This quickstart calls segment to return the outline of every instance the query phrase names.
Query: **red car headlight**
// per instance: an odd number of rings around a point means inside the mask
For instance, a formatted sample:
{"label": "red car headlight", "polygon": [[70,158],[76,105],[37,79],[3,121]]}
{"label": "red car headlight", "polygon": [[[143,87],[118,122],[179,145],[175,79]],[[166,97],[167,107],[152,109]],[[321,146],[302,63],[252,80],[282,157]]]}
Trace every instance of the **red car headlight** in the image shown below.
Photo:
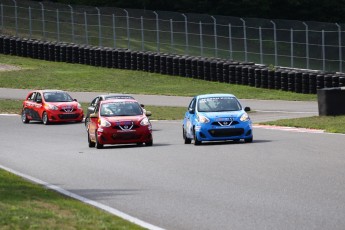
{"label": "red car headlight", "polygon": [[140,125],[145,126],[151,125],[150,124],[149,120],[146,116],[142,121],[141,119]]}
{"label": "red car headlight", "polygon": [[46,104],[45,107],[47,110],[58,110],[58,107],[54,105],[50,104]]}
{"label": "red car headlight", "polygon": [[102,127],[111,127],[111,123],[105,119],[101,118],[99,121],[99,126]]}

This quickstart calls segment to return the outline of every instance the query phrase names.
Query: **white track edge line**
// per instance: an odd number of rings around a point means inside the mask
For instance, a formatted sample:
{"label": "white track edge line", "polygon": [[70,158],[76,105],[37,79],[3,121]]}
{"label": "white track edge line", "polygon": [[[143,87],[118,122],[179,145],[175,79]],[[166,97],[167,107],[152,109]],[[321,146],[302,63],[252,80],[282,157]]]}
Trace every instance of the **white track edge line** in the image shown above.
{"label": "white track edge line", "polygon": [[82,202],[93,206],[103,210],[114,215],[145,228],[152,230],[164,230],[164,229],[153,225],[139,219],[131,216],[123,212],[100,203],[89,199],[68,191],[64,189],[54,185],[48,183],[41,180],[25,174],[19,172],[9,168],[2,165],[0,165],[0,168],[4,170],[9,172],[26,179],[53,190],[72,198],[76,199]]}

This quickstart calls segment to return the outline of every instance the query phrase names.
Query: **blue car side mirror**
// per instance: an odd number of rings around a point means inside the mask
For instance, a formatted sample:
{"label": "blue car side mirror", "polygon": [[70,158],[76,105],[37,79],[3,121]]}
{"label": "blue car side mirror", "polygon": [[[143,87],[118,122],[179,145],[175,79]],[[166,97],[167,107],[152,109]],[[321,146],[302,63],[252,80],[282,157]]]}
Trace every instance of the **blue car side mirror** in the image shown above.
{"label": "blue car side mirror", "polygon": [[245,107],[244,110],[245,111],[247,112],[251,111],[250,107]]}

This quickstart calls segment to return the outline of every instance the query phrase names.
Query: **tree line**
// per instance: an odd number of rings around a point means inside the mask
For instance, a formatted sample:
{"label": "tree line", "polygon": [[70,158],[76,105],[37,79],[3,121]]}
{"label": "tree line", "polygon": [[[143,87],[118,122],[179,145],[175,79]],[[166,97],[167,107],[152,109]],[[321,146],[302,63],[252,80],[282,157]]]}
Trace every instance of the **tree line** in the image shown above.
{"label": "tree line", "polygon": [[52,0],[50,1],[67,4],[84,5],[102,7],[116,7],[121,8],[144,9],[156,11],[172,11],[184,13],[196,13],[214,15],[219,15],[239,17],[250,18],[281,19],[307,21],[314,21],[338,23],[345,23],[345,0],[259,0],[176,0],[172,1],[158,0],[74,0]]}

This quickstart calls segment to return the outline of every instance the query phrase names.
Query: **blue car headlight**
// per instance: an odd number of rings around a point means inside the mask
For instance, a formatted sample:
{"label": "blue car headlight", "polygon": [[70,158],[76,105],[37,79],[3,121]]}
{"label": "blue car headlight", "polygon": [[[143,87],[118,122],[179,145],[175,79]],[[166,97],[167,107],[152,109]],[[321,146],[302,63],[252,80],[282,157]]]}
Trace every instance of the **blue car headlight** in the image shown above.
{"label": "blue car headlight", "polygon": [[250,119],[248,114],[246,113],[244,113],[240,118],[240,120],[243,122],[251,120]]}
{"label": "blue car headlight", "polygon": [[197,117],[197,121],[200,123],[208,123],[210,121],[207,117],[202,115],[198,115]]}

